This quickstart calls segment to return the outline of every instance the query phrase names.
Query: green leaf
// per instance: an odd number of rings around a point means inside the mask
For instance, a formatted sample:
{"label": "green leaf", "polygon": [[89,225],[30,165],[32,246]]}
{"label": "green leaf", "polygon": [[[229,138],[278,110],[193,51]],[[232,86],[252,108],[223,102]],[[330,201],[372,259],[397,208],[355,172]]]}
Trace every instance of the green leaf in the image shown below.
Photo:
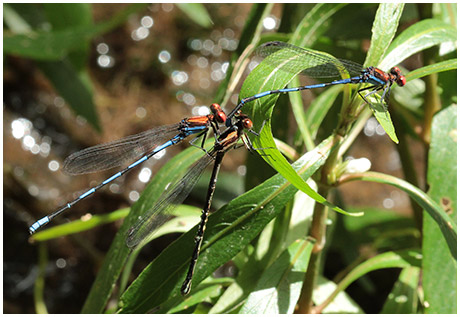
{"label": "green leaf", "polygon": [[101,215],[92,215],[87,219],[82,219],[49,228],[38,232],[30,238],[36,241],[45,241],[89,230],[101,225],[108,223],[110,223],[123,218],[127,216],[129,212],[129,208],[125,208],[107,214]]}
{"label": "green leaf", "polygon": [[[48,3],[43,5],[43,7],[49,22],[52,26],[53,31],[75,28],[76,27],[93,26],[92,13],[92,6],[87,3]],[[86,67],[90,52],[90,45],[89,41],[82,41],[79,46],[74,49],[68,56],[73,65],[78,72],[86,72]]]}
{"label": "green leaf", "polygon": [[[271,129],[271,117],[274,105],[280,94],[273,94],[246,104],[243,110],[254,122],[256,132],[263,126],[259,137],[255,138],[254,142],[255,148],[263,148],[263,159],[295,186],[317,201],[339,212],[348,215],[352,215],[329,202],[323,197],[308,186],[293,169],[286,160],[276,148]],[[262,92],[285,87],[292,79],[296,74],[291,72],[279,71],[278,67],[273,70],[273,65],[281,65],[277,55],[282,54],[283,67],[290,65],[291,63],[295,65],[298,73],[303,69],[302,64],[307,62],[298,55],[291,51],[292,56],[288,57],[284,49],[267,57],[251,72],[245,81],[241,90],[240,96],[252,96]]]}
{"label": "green leaf", "polygon": [[418,288],[420,281],[420,267],[411,267],[404,268],[401,272],[398,279],[388,297],[380,314],[416,314],[419,300],[418,295]]}
{"label": "green leaf", "polygon": [[199,3],[176,3],[175,5],[185,14],[193,21],[199,25],[205,28],[207,28],[211,27],[213,23],[211,18],[208,13],[204,5]]}
{"label": "green leaf", "polygon": [[33,31],[26,34],[12,34],[9,32],[4,32],[3,47],[4,53],[40,60],[44,60],[49,61],[54,60],[60,60],[70,52],[80,47],[82,42],[85,42],[114,28],[123,22],[133,13],[145,7],[145,4],[132,4],[109,20],[94,26],[86,25],[60,30],[48,32],[42,31]]}
{"label": "green leaf", "polygon": [[251,314],[274,314],[293,313],[300,294],[305,273],[310,259],[310,255],[314,245],[314,241],[310,240],[297,240],[289,246],[289,248],[281,254],[275,262],[264,272],[255,289],[249,296],[240,313]]}
{"label": "green leaf", "polygon": [[48,262],[48,249],[46,243],[39,243],[38,248],[38,268],[37,277],[35,281],[34,290],[34,301],[36,313],[41,314],[48,314],[48,312],[45,301],[44,297],[45,289],[45,285],[46,269]]}
{"label": "green leaf", "polygon": [[[430,148],[428,158],[428,167],[427,182],[429,186],[429,196],[441,206],[443,213],[452,223],[456,223],[457,215],[457,117],[457,106],[450,106],[435,115],[432,123]],[[450,246],[443,237],[443,232],[439,229],[439,225],[430,217],[423,217],[423,277],[424,301],[427,313],[446,314],[457,312],[457,285],[456,281],[457,269],[457,261],[449,253]],[[456,240],[454,245],[456,248]]]}
{"label": "green leaf", "polygon": [[452,59],[428,65],[414,70],[405,76],[407,81],[408,82],[412,80],[413,80],[424,77],[434,73],[439,73],[451,70],[457,69],[457,59],[455,58],[456,59]]}
{"label": "green leaf", "polygon": [[373,102],[371,107],[370,107],[375,117],[385,131],[392,141],[398,144],[399,140],[396,135],[395,129],[393,125],[389,111],[385,108],[384,107],[382,103],[375,103]]}
{"label": "green leaf", "polygon": [[[210,216],[208,222],[203,244],[193,280],[192,293],[198,290],[200,282],[233,257],[250,243],[277,214],[281,212],[288,201],[292,199],[297,189],[288,183],[282,176],[278,174],[251,190],[237,198]],[[173,304],[172,298],[179,302],[183,299],[179,294],[182,282],[189,264],[194,244],[194,237],[196,233],[196,227],[174,242],[165,250],[143,271],[122,296],[121,301],[121,313],[137,313],[146,312],[156,306],[160,313],[170,309],[159,305],[169,299],[169,305]],[[306,154],[293,165],[303,177],[308,178],[323,164],[331,148],[331,140],[326,140],[313,151]]]}
{"label": "green leaf", "polygon": [[58,4],[54,3],[44,3],[43,6],[45,12],[48,20],[52,25],[53,30],[57,30],[64,29],[68,28],[72,26],[83,25],[87,25],[92,24],[92,12],[91,5],[87,3],[62,3]]}
{"label": "green leaf", "polygon": [[371,45],[364,65],[378,65],[380,61],[385,54],[398,28],[399,22],[404,6],[402,3],[384,3],[380,4],[375,16],[374,22],[372,28],[372,32]]}
{"label": "green leaf", "polygon": [[388,50],[388,53],[379,65],[383,70],[388,69],[396,65],[407,58],[427,48],[447,42],[455,42],[457,39],[457,35],[456,28],[439,20],[431,19],[426,19],[412,25],[402,32],[393,42]]}

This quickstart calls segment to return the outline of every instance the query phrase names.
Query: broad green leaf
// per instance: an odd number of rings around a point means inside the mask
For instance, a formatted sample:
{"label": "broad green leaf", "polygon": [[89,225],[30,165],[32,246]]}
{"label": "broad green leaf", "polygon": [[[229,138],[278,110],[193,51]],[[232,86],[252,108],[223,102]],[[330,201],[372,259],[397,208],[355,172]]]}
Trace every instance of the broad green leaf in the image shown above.
{"label": "broad green leaf", "polygon": [[[130,251],[126,245],[126,235],[129,229],[140,216],[151,208],[169,183],[181,177],[186,169],[203,155],[202,151],[194,147],[190,147],[174,157],[158,172],[146,188],[138,201],[131,207],[131,211],[123,223],[115,237],[95,280],[82,310],[82,313],[102,313],[122,270]],[[208,141],[207,145],[211,144]]]}
{"label": "broad green leaf", "polygon": [[[48,3],[43,5],[43,7],[49,23],[51,24],[53,31],[68,29],[87,26],[93,26],[92,13],[92,6],[87,3]],[[75,48],[72,52],[70,52],[68,57],[72,64],[78,72],[86,72],[86,67],[90,52],[90,45],[89,41],[82,41],[79,46]]]}
{"label": "broad green leaf", "polygon": [[420,281],[420,267],[411,267],[404,268],[401,272],[398,279],[388,297],[381,312],[383,314],[416,314],[419,300],[418,295],[418,288]]}
{"label": "broad green leaf", "polygon": [[382,104],[383,103],[372,103],[371,109],[374,116],[380,124],[392,141],[398,144],[399,140],[396,135],[395,129],[392,122],[390,114],[387,108],[386,110]]}
{"label": "broad green leaf", "polygon": [[297,240],[289,246],[289,248],[279,256],[277,260],[269,267],[265,271],[261,277],[254,290],[249,296],[240,313],[251,314],[270,314],[293,313],[301,291],[304,277],[309,261],[311,252],[315,242],[311,240]]}
{"label": "broad green leaf", "polygon": [[[255,138],[254,142],[255,148],[263,148],[263,159],[295,186],[317,201],[333,209],[338,212],[350,215],[350,214],[329,202],[323,197],[309,187],[293,169],[276,148],[271,129],[271,118],[274,105],[280,94],[274,94],[256,100],[246,104],[243,110],[254,122],[256,132],[263,126],[259,137]],[[298,74],[302,69],[301,64],[307,62],[293,52],[292,57],[288,58],[283,50],[282,50],[267,57],[251,72],[245,81],[241,90],[240,96],[252,96],[262,92],[285,87],[296,74],[279,70],[277,66],[274,70],[273,65],[278,65],[284,67],[292,63],[296,65]],[[283,56],[282,63],[277,59],[280,52]]]}
{"label": "broad green leaf", "polygon": [[364,65],[372,66],[380,64],[378,63],[386,53],[388,48],[396,33],[404,6],[402,3],[384,3],[380,4],[375,16],[374,22],[372,28],[372,33],[371,44]]}
{"label": "broad green leaf", "polygon": [[31,237],[32,240],[37,241],[45,241],[89,230],[101,225],[108,223],[110,223],[123,218],[127,216],[129,212],[129,208],[125,208],[107,214],[101,215],[92,215],[89,217],[81,217],[84,218],[89,218],[87,219],[82,219],[49,228],[38,232]]}
{"label": "broad green leaf", "polygon": [[427,48],[447,42],[455,42],[457,39],[457,35],[456,28],[439,20],[431,19],[423,20],[412,25],[402,32],[392,43],[388,51],[388,53],[378,66],[385,70],[386,70],[396,65],[407,58]]}
{"label": "broad green leaf", "polygon": [[87,3],[65,3],[61,4],[51,3],[44,3],[43,7],[48,20],[52,25],[52,29],[65,29],[71,26],[82,25],[87,25],[92,23],[92,12],[91,5]]}
{"label": "broad green leaf", "polygon": [[[429,186],[428,195],[441,206],[443,214],[455,225],[457,217],[457,119],[457,106],[450,106],[435,115],[432,123],[430,148],[428,158],[428,167],[427,182]],[[443,232],[439,229],[439,225],[432,218],[424,216],[423,223],[423,277],[424,301],[427,313],[457,313],[457,285],[456,281],[457,271],[457,261],[449,253],[450,246],[443,237]],[[454,247],[458,246],[455,241]]]}
{"label": "broad green leaf", "polygon": [[212,20],[207,11],[204,5],[199,3],[176,3],[176,6],[184,13],[193,21],[199,25],[203,27],[208,28],[213,24]]}
{"label": "broad green leaf", "polygon": [[457,229],[456,222],[454,221],[448,216],[443,208],[429,196],[418,188],[407,182],[396,177],[376,172],[367,172],[363,173],[360,173],[344,175],[341,181],[343,182],[355,180],[371,181],[391,185],[404,191],[418,204],[427,211],[429,215],[437,224],[441,231],[453,258],[456,259],[457,255],[457,250],[456,246],[457,238]]}
{"label": "broad green leaf", "polygon": [[[199,289],[199,283],[238,253],[250,243],[276,215],[281,212],[288,201],[292,199],[297,189],[288,183],[282,176],[278,174],[229,203],[210,216],[208,222],[203,244],[193,280],[192,289],[192,294]],[[165,250],[143,271],[122,296],[120,313],[139,313],[148,311],[155,306],[159,312],[165,312],[170,308],[159,305],[169,299],[169,305],[174,304],[174,297],[177,302],[181,302],[180,288],[191,258],[196,231],[195,227],[174,242]],[[292,166],[305,178],[310,177],[324,162],[331,148],[331,140],[326,140],[313,151],[306,154]]]}

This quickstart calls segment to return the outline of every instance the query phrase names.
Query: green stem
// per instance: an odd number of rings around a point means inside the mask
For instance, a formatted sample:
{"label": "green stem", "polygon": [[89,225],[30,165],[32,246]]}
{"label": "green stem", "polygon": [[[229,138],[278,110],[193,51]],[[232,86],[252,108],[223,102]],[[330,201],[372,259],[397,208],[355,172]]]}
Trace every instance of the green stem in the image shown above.
{"label": "green stem", "polygon": [[[313,300],[312,302],[313,291],[316,285],[316,280],[320,270],[320,265],[321,253],[324,247],[325,243],[327,212],[328,211],[327,207],[321,204],[316,204],[313,215],[312,223],[309,236],[314,238],[316,241],[311,254],[309,263],[303,284],[300,297],[297,304],[296,313],[302,313],[300,314],[311,313],[313,306]],[[327,190],[322,191],[320,189],[319,192],[323,197],[327,197]]]}
{"label": "green stem", "polygon": [[45,275],[46,267],[48,260],[46,244],[47,243],[41,242],[38,249],[39,254],[38,276],[35,282],[34,291],[34,298],[36,313],[41,314],[46,314],[48,313],[44,298]]}

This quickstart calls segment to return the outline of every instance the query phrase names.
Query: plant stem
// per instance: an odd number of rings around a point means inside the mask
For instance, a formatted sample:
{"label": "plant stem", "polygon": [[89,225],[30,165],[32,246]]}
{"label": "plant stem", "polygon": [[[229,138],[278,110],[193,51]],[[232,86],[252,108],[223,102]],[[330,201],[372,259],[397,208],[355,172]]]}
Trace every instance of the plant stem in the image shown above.
{"label": "plant stem", "polygon": [[[309,236],[314,238],[316,241],[314,246],[312,252],[302,288],[296,311],[296,313],[310,313],[313,307],[312,296],[316,283],[316,279],[319,272],[319,266],[321,257],[321,253],[324,247],[325,243],[327,212],[328,208],[321,204],[316,204],[313,215],[312,223]],[[320,191],[319,192],[324,198],[328,190]]]}

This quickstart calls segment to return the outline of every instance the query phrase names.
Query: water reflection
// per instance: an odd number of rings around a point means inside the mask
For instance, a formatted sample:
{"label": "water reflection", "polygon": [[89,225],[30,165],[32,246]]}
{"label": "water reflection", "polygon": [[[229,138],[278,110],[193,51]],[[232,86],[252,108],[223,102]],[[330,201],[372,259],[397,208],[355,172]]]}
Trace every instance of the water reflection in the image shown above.
{"label": "water reflection", "polygon": [[152,17],[148,16],[143,16],[145,17],[142,17],[140,22],[143,27],[147,28],[151,28],[154,24],[154,19]]}
{"label": "water reflection", "polygon": [[263,19],[263,25],[266,30],[273,30],[277,27],[278,21],[279,20],[275,17],[273,16],[269,16]]}
{"label": "water reflection", "polygon": [[161,63],[165,63],[169,62],[171,58],[171,55],[167,50],[163,50],[159,53],[158,58]]}
{"label": "water reflection", "polygon": [[188,74],[184,71],[180,71],[176,70],[171,73],[171,78],[174,84],[178,86],[182,85],[188,81]]}
{"label": "water reflection", "polygon": [[152,170],[149,168],[145,167],[143,168],[142,168],[138,175],[138,177],[139,181],[143,183],[147,183],[150,179],[152,174]]}

